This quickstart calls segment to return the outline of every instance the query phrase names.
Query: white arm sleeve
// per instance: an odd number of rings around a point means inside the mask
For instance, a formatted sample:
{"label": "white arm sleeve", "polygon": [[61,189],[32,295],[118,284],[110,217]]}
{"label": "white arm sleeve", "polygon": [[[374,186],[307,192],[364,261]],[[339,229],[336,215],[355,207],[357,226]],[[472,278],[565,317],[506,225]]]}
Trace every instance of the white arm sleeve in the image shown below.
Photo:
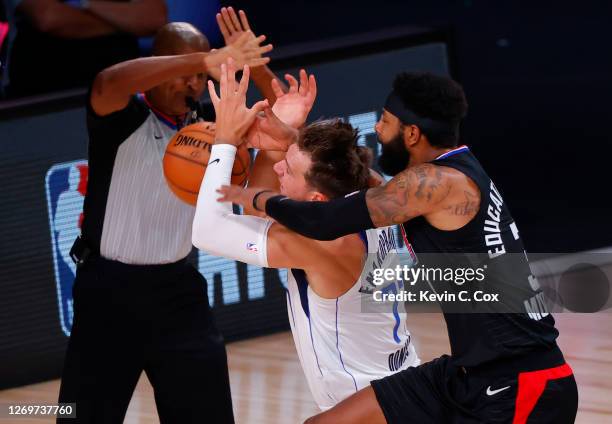
{"label": "white arm sleeve", "polygon": [[212,148],[208,165],[199,192],[192,231],[192,242],[197,248],[215,256],[221,256],[254,265],[267,267],[267,235],[269,228],[273,221],[255,216],[233,214],[231,203],[223,203],[216,201],[220,194],[215,191],[223,185],[231,185],[231,175],[237,149],[235,146],[227,144],[215,144]]}

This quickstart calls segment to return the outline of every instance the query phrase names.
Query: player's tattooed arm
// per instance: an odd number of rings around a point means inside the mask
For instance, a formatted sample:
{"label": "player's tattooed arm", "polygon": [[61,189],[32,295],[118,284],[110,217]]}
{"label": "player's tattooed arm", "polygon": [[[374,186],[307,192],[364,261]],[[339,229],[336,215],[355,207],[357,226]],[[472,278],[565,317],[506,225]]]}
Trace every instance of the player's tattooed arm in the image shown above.
{"label": "player's tattooed arm", "polygon": [[430,164],[422,164],[403,171],[390,180],[386,185],[372,188],[366,192],[366,203],[374,226],[379,227],[402,223],[417,216],[426,214],[435,211],[444,206],[444,200],[448,198],[452,188],[452,179],[444,168]]}

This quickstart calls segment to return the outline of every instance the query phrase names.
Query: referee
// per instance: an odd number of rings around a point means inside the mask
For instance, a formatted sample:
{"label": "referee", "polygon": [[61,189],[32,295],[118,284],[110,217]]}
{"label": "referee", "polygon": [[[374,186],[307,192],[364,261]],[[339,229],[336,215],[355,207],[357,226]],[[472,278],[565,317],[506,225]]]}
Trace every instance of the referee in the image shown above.
{"label": "referee", "polygon": [[[161,423],[233,423],[233,415],[225,347],[209,307],[205,279],[185,259],[192,249],[191,232],[195,208],[181,201],[171,193],[163,177],[162,160],[167,143],[192,114],[188,106],[202,95],[208,73],[218,75],[218,66],[231,56],[237,63],[263,67],[269,60],[260,56],[273,47],[260,45],[263,37],[256,38],[250,31],[243,31],[234,43],[212,53],[205,37],[190,24],[170,23],[160,29],[154,41],[153,57],[136,59],[115,65],[101,72],[94,81],[88,101],[87,122],[89,137],[89,177],[81,235],[74,244],[70,255],[79,263],[73,290],[74,321],[66,355],[58,402],[75,402],[78,423],[122,423],[140,373],[145,371],[154,389],[155,400]],[[266,67],[257,84],[269,87],[271,74]]]}

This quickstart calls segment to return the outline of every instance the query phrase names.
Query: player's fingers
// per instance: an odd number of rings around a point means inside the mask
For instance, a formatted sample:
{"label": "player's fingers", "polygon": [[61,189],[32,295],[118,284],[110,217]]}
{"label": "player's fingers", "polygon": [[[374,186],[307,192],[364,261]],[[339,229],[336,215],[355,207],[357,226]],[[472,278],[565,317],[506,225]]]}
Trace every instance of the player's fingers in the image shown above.
{"label": "player's fingers", "polygon": [[263,58],[258,58],[250,59],[248,62],[251,67],[255,67],[262,66],[270,62],[270,58],[268,57],[261,57]]}
{"label": "player's fingers", "polygon": [[[255,38],[254,38],[253,42],[258,45],[259,45],[264,41],[266,40],[266,35],[263,35],[263,34],[259,36]],[[251,32],[253,31],[247,31],[247,34],[255,35]]]}
{"label": "player's fingers", "polygon": [[299,92],[300,95],[305,96],[308,92],[308,77],[305,70],[301,69],[299,72],[299,77],[300,81]]}
{"label": "player's fingers", "polygon": [[[257,123],[258,119],[262,119],[259,116],[260,113],[267,108],[269,108],[269,104],[267,100],[261,100],[256,103],[250,108],[248,112],[248,116],[246,121],[249,125],[249,130],[254,127],[258,127]],[[253,137],[250,137],[252,142]]]}
{"label": "player's fingers", "polygon": [[257,49],[257,53],[260,55],[262,55],[269,52],[273,50],[273,46],[272,44],[269,44],[262,46]]}
{"label": "player's fingers", "polygon": [[272,108],[267,108],[263,110],[265,117],[272,120],[277,119],[276,115],[273,113]]}
{"label": "player's fingers", "polygon": [[227,187],[227,186],[223,186],[215,191],[220,195],[217,199],[218,202],[226,202],[230,199],[228,199],[227,191],[224,190],[225,187]]}
{"label": "player's fingers", "polygon": [[216,20],[220,30],[225,40],[226,39],[230,36],[230,34],[221,14],[222,13],[217,13],[216,16]]}
{"label": "player's fingers", "polygon": [[257,114],[268,109],[270,109],[269,104],[267,99],[256,102],[251,108],[251,111],[256,119],[257,115]]}
{"label": "player's fingers", "polygon": [[220,100],[216,92],[216,90],[214,84],[212,80],[208,80],[208,89],[209,95],[213,104],[214,108],[217,109],[218,105],[218,104]]}
{"label": "player's fingers", "polygon": [[245,12],[243,10],[239,10],[239,14],[240,20],[242,24],[242,28],[245,30],[249,30],[251,29]]}
{"label": "player's fingers", "polygon": [[234,26],[232,20],[229,15],[228,9],[224,7],[221,9],[221,13],[224,21],[230,33],[230,34],[237,31],[237,30]]}
{"label": "player's fingers", "polygon": [[315,76],[312,73],[309,77],[309,90],[307,94],[307,98],[308,100],[311,104],[315,101],[317,93],[317,85]]}
{"label": "player's fingers", "polygon": [[227,202],[232,201],[237,199],[242,188],[235,186],[223,185],[216,191],[222,195],[217,201],[223,202]]}
{"label": "player's fingers", "polygon": [[279,81],[275,78],[273,78],[271,82],[271,87],[274,94],[277,98],[278,98],[284,95],[284,93],[281,86]]}
{"label": "player's fingers", "polygon": [[296,79],[291,75],[290,74],[286,74],[285,77],[289,85],[289,93],[293,94],[298,92],[298,83]]}
{"label": "player's fingers", "polygon": [[228,7],[228,13],[236,31],[240,31],[244,28],[242,28],[237,15],[232,6]]}
{"label": "player's fingers", "polygon": [[223,193],[217,199],[218,202],[229,203],[234,203],[238,204],[238,202],[234,200],[234,198],[230,195],[225,194]]}
{"label": "player's fingers", "polygon": [[248,65],[244,65],[243,70],[242,77],[241,77],[238,89],[238,95],[245,96],[248,89],[249,80],[250,76],[250,69]]}

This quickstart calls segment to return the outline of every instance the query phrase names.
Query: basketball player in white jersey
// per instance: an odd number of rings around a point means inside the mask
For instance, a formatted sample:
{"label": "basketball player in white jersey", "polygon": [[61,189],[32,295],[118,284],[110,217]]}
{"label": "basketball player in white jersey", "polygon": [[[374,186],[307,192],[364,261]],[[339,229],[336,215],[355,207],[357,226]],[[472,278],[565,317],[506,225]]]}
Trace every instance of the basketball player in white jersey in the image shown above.
{"label": "basketball player in white jersey", "polygon": [[[315,241],[301,236],[266,218],[233,214],[231,204],[217,202],[216,190],[225,184],[229,184],[236,150],[255,118],[255,111],[266,107],[261,101],[251,109],[246,109],[245,100],[249,72],[246,66],[239,87],[234,78],[235,71],[232,63],[222,68],[221,98],[209,87],[217,117],[216,138],[199,195],[193,227],[193,244],[208,253],[264,267],[289,268],[287,294],[289,319],[297,351],[313,397],[320,408],[324,411],[369,384],[371,380],[397,372],[419,363],[406,323],[405,311],[362,312],[362,298],[372,298],[364,293],[372,288],[366,277],[374,271],[375,256],[383,260],[382,267],[394,267],[397,259],[395,239],[391,227],[351,234],[333,241]],[[286,157],[274,166],[282,192],[296,199],[322,201],[368,187],[369,169],[360,158],[356,144],[357,133],[350,125],[338,120],[316,122],[302,129],[298,143],[287,147]],[[290,91],[286,96],[279,90],[277,104],[288,103],[309,97],[314,101],[314,90],[302,71],[302,88],[298,90],[296,81],[289,77]],[[399,287],[388,287],[393,291]]]}

